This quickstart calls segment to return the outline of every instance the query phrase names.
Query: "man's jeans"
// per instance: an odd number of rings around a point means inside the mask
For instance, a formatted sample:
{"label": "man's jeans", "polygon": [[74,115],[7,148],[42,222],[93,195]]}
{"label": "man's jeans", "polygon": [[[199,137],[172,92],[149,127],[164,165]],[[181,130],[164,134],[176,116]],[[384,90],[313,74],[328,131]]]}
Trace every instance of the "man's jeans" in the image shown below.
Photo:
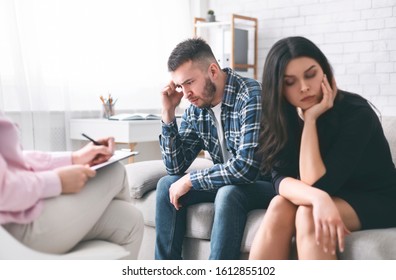
{"label": "man's jeans", "polygon": [[217,192],[191,190],[179,199],[182,205],[178,212],[170,202],[169,193],[169,189],[172,183],[176,182],[182,176],[166,176],[161,178],[157,185],[156,198],[156,236],[155,259],[181,259],[183,241],[186,229],[186,220],[187,206],[203,202],[214,202],[215,211],[214,220],[211,236],[211,251],[209,259],[239,259],[241,243],[247,218],[247,213],[251,210],[255,209],[266,208],[271,200],[275,195],[271,182],[257,181],[256,183],[240,185],[227,185],[219,188]]}

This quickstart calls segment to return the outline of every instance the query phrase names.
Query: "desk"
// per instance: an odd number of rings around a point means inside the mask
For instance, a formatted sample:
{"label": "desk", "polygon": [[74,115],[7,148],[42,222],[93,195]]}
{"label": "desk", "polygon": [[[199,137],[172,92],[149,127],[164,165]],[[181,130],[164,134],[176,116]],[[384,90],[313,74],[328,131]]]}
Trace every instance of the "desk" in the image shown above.
{"label": "desk", "polygon": [[[103,119],[70,119],[70,138],[76,140],[87,140],[80,134],[83,132],[94,139],[112,136],[114,137],[116,143],[127,143],[132,151],[133,151],[138,142],[145,142],[158,141],[161,130],[161,120],[145,120],[123,121],[119,121]],[[134,157],[130,157],[130,162],[133,162]]]}

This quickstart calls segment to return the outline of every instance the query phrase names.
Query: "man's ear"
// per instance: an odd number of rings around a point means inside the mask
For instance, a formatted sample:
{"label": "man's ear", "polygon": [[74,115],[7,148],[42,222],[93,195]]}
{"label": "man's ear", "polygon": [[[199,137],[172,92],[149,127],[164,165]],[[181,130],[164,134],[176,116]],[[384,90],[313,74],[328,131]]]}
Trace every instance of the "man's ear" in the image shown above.
{"label": "man's ear", "polygon": [[208,74],[210,78],[212,81],[216,79],[217,79],[218,74],[220,69],[219,68],[217,64],[215,63],[211,63],[208,68]]}

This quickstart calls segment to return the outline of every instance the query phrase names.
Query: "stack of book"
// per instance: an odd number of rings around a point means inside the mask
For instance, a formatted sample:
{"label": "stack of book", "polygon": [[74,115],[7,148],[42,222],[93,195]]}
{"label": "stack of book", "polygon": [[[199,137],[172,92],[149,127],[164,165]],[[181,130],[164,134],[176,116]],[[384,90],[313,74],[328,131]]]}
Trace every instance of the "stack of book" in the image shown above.
{"label": "stack of book", "polygon": [[137,113],[136,113],[124,113],[120,114],[117,114],[110,117],[109,116],[109,120],[127,121],[128,120],[160,120],[161,118],[162,117],[158,114]]}

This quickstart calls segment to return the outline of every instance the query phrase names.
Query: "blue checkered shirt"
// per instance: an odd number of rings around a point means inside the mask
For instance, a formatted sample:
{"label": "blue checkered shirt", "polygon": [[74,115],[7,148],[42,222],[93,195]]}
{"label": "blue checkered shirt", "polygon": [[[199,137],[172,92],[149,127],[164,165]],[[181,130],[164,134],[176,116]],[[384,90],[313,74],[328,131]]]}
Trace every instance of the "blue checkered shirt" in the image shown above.
{"label": "blue checkered shirt", "polygon": [[175,120],[168,124],[162,123],[162,132],[160,139],[162,157],[169,175],[183,174],[202,150],[208,151],[213,160],[214,165],[209,168],[190,172],[190,177],[193,188],[197,190],[216,190],[224,185],[252,183],[259,177],[259,163],[255,156],[255,151],[258,145],[261,113],[261,85],[256,80],[242,77],[228,67],[222,70],[227,73],[227,77],[221,109],[221,119],[223,126],[227,149],[233,157],[224,163],[217,133],[216,122],[213,117],[211,110],[190,105],[184,112],[179,129]]}

